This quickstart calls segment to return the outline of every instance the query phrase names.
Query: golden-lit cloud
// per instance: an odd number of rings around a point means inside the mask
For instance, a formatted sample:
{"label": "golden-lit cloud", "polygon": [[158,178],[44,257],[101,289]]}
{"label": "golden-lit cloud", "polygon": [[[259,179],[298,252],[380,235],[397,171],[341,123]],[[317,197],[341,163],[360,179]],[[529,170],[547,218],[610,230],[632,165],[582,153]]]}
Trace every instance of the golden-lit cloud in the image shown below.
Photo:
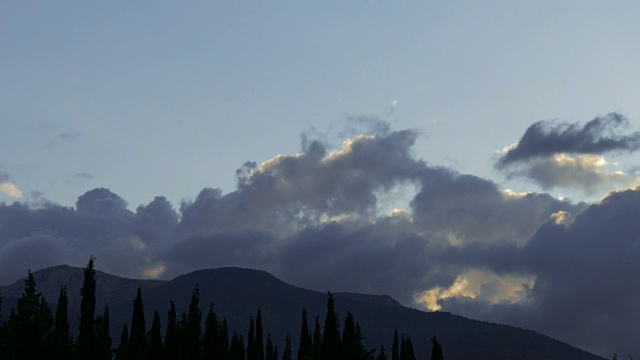
{"label": "golden-lit cloud", "polygon": [[490,272],[475,270],[470,270],[458,276],[450,287],[444,288],[439,286],[419,293],[414,298],[415,303],[424,307],[432,311],[437,311],[442,309],[441,301],[453,298],[467,298],[491,304],[508,303],[515,303],[520,302],[526,299],[528,289],[532,288],[535,282],[535,277],[531,276],[500,276]]}
{"label": "golden-lit cloud", "polygon": [[166,269],[165,265],[163,264],[159,264],[143,272],[143,278],[148,279],[157,279],[163,275]]}
{"label": "golden-lit cloud", "polygon": [[4,193],[10,197],[17,199],[23,198],[23,194],[21,190],[14,184],[10,182],[2,182],[4,183],[0,183],[0,192]]}

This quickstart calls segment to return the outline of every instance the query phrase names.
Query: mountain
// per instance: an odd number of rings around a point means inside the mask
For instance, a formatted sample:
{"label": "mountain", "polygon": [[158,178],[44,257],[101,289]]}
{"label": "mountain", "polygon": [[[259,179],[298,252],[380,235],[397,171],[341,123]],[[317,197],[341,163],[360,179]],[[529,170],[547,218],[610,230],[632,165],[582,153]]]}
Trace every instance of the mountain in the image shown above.
{"label": "mountain", "polygon": [[[112,336],[116,345],[123,322],[130,322],[137,287],[142,286],[145,315],[149,327],[154,309],[158,310],[165,324],[170,299],[174,301],[179,312],[186,311],[194,288],[198,283],[201,294],[200,306],[205,318],[210,303],[214,301],[218,316],[227,318],[230,330],[246,335],[250,316],[255,316],[258,307],[262,310],[265,333],[270,332],[273,340],[282,349],[287,333],[292,339],[295,354],[299,334],[302,308],[306,308],[309,315],[309,324],[312,328],[315,316],[319,314],[321,323],[324,319],[327,294],[292,286],[263,271],[235,268],[220,268],[192,272],[168,281],[126,279],[100,272],[96,274],[97,285],[98,313],[108,303],[110,308]],[[536,332],[515,327],[473,320],[445,312],[425,312],[403,306],[390,297],[348,293],[335,293],[336,308],[342,319],[350,310],[361,326],[366,346],[376,348],[382,344],[390,350],[394,329],[411,337],[418,359],[430,358],[430,337],[436,334],[443,347],[445,359],[518,359],[522,360],[567,359],[602,360],[602,358]],[[58,266],[33,273],[39,288],[51,303],[56,302],[60,285],[64,284],[68,287],[70,299],[69,317],[73,329],[77,329],[77,317],[80,289],[83,277],[82,269],[65,266]],[[5,304],[4,313],[22,293],[23,281],[0,289]]]}

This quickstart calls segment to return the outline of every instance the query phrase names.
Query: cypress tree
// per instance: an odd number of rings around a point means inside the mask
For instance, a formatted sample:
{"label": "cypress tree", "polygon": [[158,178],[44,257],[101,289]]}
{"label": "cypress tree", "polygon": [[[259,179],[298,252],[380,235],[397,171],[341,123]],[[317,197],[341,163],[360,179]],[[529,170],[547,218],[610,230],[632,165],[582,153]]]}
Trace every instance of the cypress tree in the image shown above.
{"label": "cypress tree", "polygon": [[[229,333],[227,321],[226,317],[224,317],[222,323],[220,333],[220,347],[219,351],[220,355],[219,359],[224,359],[227,355],[229,351]],[[243,349],[243,355],[244,353],[244,341],[242,345]],[[240,340],[242,340],[242,336],[240,336]]]}
{"label": "cypress tree", "polygon": [[273,345],[270,334],[269,332],[267,335],[266,347],[265,352],[265,360],[276,360],[278,359],[274,358],[274,350]]}
{"label": "cypress tree", "polygon": [[340,358],[340,347],[341,343],[340,334],[340,330],[338,316],[335,310],[335,301],[333,296],[329,291],[327,301],[327,313],[325,318],[324,329],[322,337],[322,345],[320,355],[320,360],[334,360]]}
{"label": "cypress tree", "polygon": [[147,358],[150,360],[161,360],[163,353],[163,348],[160,317],[158,311],[154,311],[152,326],[150,330],[148,335],[149,341],[149,345],[147,353]]}
{"label": "cypress tree", "polygon": [[430,339],[432,343],[432,351],[431,360],[443,360],[443,353],[442,348],[440,344],[437,340],[435,334],[434,337]]}
{"label": "cypress tree", "polygon": [[134,304],[129,338],[128,351],[128,359],[135,360],[144,360],[146,357],[147,344],[146,333],[146,324],[144,314],[141,289],[139,286]]}
{"label": "cypress tree", "polygon": [[400,347],[398,333],[396,328],[394,331],[394,333],[392,347],[391,360],[400,360],[399,353],[400,349],[398,348]]}
{"label": "cypress tree", "polygon": [[376,360],[388,360],[385,349],[383,345],[381,345],[380,348],[378,355],[376,358]]}
{"label": "cypress tree", "polygon": [[127,324],[125,323],[121,332],[120,341],[118,348],[116,352],[115,360],[123,360],[127,359],[128,354],[128,341],[129,337]]}
{"label": "cypress tree", "polygon": [[7,338],[6,330],[6,326],[2,319],[2,298],[0,295],[0,359],[5,359],[6,357],[6,336]]}
{"label": "cypress tree", "polygon": [[312,341],[311,336],[308,325],[307,313],[306,309],[302,309],[302,320],[300,332],[300,339],[297,356],[297,360],[302,360],[306,357],[311,358],[313,357]]}
{"label": "cypress tree", "polygon": [[190,354],[188,347],[190,342],[189,335],[188,320],[186,312],[182,312],[181,317],[178,323],[177,330],[178,328],[178,340],[179,338],[178,347],[179,351],[178,352],[178,358],[182,360],[190,360],[189,356]]}
{"label": "cypress tree", "polygon": [[253,316],[252,317],[251,315],[250,320],[247,345],[246,350],[246,354],[247,360],[254,360],[254,356],[255,334],[255,324]]}
{"label": "cypress tree", "polygon": [[95,350],[96,354],[95,356],[96,360],[112,360],[112,340],[110,336],[110,327],[109,310],[107,305],[102,316],[98,316],[95,321],[96,331],[96,346]]}
{"label": "cypress tree", "polygon": [[51,344],[52,346],[50,356],[51,359],[66,360],[72,358],[72,342],[69,331],[70,331],[68,319],[68,296],[66,288],[67,287],[61,286],[58,299],[54,328],[51,338]]}
{"label": "cypress tree", "polygon": [[42,359],[48,357],[50,349],[49,337],[53,327],[53,316],[49,307],[45,299],[42,295],[36,288],[36,283],[30,269],[27,278],[24,282],[24,292],[17,302],[16,309],[12,309],[10,316],[6,325],[7,337],[7,350],[9,359]]}
{"label": "cypress tree", "polygon": [[209,305],[209,309],[205,323],[205,327],[203,343],[203,351],[204,359],[217,359],[222,346],[220,343],[220,335],[221,325],[218,321],[217,315],[215,312],[214,304],[213,302]]}
{"label": "cypress tree", "polygon": [[191,360],[198,360],[202,359],[202,345],[201,341],[202,333],[201,325],[202,319],[202,313],[199,307],[200,293],[199,285],[197,283],[192,294],[189,307],[187,327],[187,339],[186,350],[187,358]]}
{"label": "cypress tree", "polygon": [[416,360],[412,343],[411,337],[407,337],[406,340],[406,349],[405,349],[407,353],[406,358],[408,360]]}
{"label": "cypress tree", "polygon": [[231,343],[229,349],[229,360],[246,360],[245,353],[245,349],[244,344],[243,337],[235,332],[233,332]]}
{"label": "cypress tree", "polygon": [[313,342],[313,359],[320,359],[320,357],[322,346],[322,336],[320,323],[319,316],[316,316],[314,325]]}
{"label": "cypress tree", "polygon": [[363,339],[359,325],[355,320],[351,312],[347,312],[347,315],[345,319],[345,325],[343,331],[341,349],[342,359],[365,360],[372,358],[374,351],[367,351],[364,346]]}
{"label": "cypress tree", "polygon": [[81,290],[81,305],[79,331],[76,346],[76,354],[78,359],[87,360],[95,360],[95,328],[96,284],[94,264],[95,258],[91,255],[87,265],[84,269],[84,281]]}
{"label": "cypress tree", "polygon": [[256,318],[256,334],[253,352],[254,360],[265,360],[264,339],[263,332],[262,319],[262,315],[261,310],[262,309],[258,308]]}
{"label": "cypress tree", "polygon": [[357,354],[356,343],[357,341],[356,336],[356,332],[355,321],[351,312],[348,311],[345,319],[341,342],[341,359],[357,359]]}
{"label": "cypress tree", "polygon": [[283,352],[282,360],[292,360],[292,347],[291,340],[288,334],[287,335],[285,339],[285,346]]}
{"label": "cypress tree", "polygon": [[177,314],[174,301],[170,301],[170,308],[168,312],[167,330],[166,330],[164,342],[164,360],[179,360],[179,339],[177,319]]}
{"label": "cypress tree", "polygon": [[273,356],[272,354],[274,360],[278,360],[279,354],[279,350],[277,345],[275,346],[274,347],[272,352]]}

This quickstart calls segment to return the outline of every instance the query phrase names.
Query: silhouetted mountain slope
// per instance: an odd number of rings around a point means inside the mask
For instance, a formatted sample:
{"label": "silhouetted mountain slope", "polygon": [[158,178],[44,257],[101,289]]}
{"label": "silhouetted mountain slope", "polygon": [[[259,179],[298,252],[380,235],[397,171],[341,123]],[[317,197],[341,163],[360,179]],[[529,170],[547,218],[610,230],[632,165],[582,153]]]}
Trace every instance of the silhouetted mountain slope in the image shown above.
{"label": "silhouetted mountain slope", "polygon": [[[262,309],[265,333],[270,332],[275,344],[282,348],[287,332],[292,338],[295,352],[298,342],[302,308],[308,309],[310,328],[317,314],[324,320],[327,293],[303,289],[285,283],[268,273],[261,271],[236,268],[221,268],[196,271],[165,282],[124,279],[102,273],[97,278],[99,304],[109,302],[111,313],[111,327],[115,345],[123,323],[131,320],[135,290],[139,284],[143,287],[143,298],[146,321],[150,326],[153,310],[158,310],[162,316],[164,334],[170,299],[174,301],[179,312],[186,311],[195,285],[199,283],[201,294],[200,306],[205,317],[210,302],[215,301],[215,308],[220,318],[227,317],[230,331],[236,331],[246,336],[250,316],[254,316],[258,307]],[[336,308],[343,320],[347,310],[351,311],[361,326],[366,345],[371,348],[384,344],[390,350],[394,329],[411,337],[418,358],[428,359],[430,355],[430,338],[436,333],[444,349],[445,358],[450,360],[463,359],[519,359],[523,360],[560,359],[573,359],[596,360],[601,358],[539,333],[514,327],[472,320],[445,312],[426,312],[404,307],[389,297],[347,293],[335,293]],[[38,286],[49,299],[55,301],[61,280],[66,279],[69,284],[82,284],[82,270],[66,267],[57,267],[37,272]],[[68,278],[54,274],[62,270],[72,275]],[[54,289],[53,298],[49,298],[49,289]]]}

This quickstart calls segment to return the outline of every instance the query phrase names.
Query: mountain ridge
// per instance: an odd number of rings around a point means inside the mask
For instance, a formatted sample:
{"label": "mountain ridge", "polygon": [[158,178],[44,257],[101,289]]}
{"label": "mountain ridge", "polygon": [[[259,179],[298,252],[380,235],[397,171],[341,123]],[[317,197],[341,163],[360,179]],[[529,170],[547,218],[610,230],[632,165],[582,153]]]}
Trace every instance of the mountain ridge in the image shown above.
{"label": "mountain ridge", "polygon": [[[198,283],[201,294],[200,308],[205,316],[210,303],[214,303],[218,317],[227,317],[230,330],[245,334],[248,328],[249,319],[259,307],[263,313],[265,333],[270,332],[275,344],[283,345],[285,336],[289,334],[296,350],[300,326],[301,312],[304,307],[309,313],[309,326],[313,327],[314,318],[318,315],[322,325],[325,313],[327,293],[306,289],[288,284],[266,271],[234,267],[199,270],[178,276],[171,280],[148,280],[123,278],[96,270],[97,315],[109,304],[112,336],[116,345],[123,323],[130,323],[135,295],[138,285],[142,288],[146,322],[149,326],[154,310],[159,311],[164,325],[170,300],[174,301],[178,312],[186,311],[193,290]],[[377,348],[382,344],[389,350],[394,328],[412,338],[418,358],[426,358],[430,350],[429,338],[437,333],[447,359],[540,359],[575,359],[594,360],[602,358],[534,331],[470,319],[446,312],[427,312],[402,306],[390,296],[335,292],[336,308],[342,320],[348,310],[361,325],[366,347]],[[79,295],[83,277],[83,269],[62,265],[33,272],[39,289],[52,306],[57,299],[60,286],[67,285],[69,294],[69,318],[73,330],[77,328],[77,318],[79,310]],[[23,284],[20,279],[10,285],[0,288],[4,302],[2,310],[6,313],[20,294]]]}

